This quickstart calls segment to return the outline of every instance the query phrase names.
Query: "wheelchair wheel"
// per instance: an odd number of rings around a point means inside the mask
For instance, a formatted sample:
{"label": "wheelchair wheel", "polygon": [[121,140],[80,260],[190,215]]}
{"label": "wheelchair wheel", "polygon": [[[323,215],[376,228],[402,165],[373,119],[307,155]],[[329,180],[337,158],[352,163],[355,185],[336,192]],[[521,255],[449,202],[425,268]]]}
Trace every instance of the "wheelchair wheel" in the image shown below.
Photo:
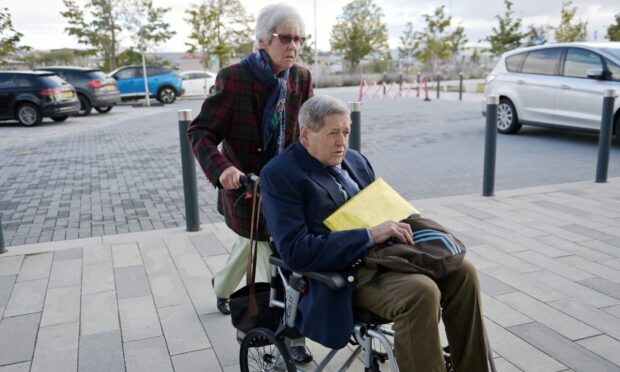
{"label": "wheelchair wheel", "polygon": [[257,328],[247,333],[242,342],[240,348],[240,370],[243,372],[266,371],[278,371],[297,372],[296,367],[284,343],[280,338],[276,337],[273,331],[263,328]]}

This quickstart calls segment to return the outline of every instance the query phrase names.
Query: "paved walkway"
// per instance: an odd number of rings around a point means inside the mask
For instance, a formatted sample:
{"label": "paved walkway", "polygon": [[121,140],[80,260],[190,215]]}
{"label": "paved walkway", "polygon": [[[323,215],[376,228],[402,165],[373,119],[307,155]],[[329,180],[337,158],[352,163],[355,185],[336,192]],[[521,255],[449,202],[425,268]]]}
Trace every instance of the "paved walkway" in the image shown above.
{"label": "paved walkway", "polygon": [[[210,278],[225,262],[233,237],[222,223],[204,225],[200,232],[188,233],[181,228],[10,247],[0,260],[0,371],[238,371],[238,347],[230,320],[217,312]],[[499,371],[620,371],[620,178],[612,178],[608,184],[585,182],[503,191],[493,198],[470,195],[413,201],[421,211],[455,230],[469,247],[468,257],[479,268],[487,327]],[[315,344],[310,345],[316,356],[324,355],[326,350]],[[361,371],[360,363],[351,370]]]}

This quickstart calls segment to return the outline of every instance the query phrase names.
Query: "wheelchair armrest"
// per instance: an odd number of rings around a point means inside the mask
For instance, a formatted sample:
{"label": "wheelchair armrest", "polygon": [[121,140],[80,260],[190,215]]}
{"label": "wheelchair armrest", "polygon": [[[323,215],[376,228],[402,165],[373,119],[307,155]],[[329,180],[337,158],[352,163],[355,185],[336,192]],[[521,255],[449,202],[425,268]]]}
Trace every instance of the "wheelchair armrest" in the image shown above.
{"label": "wheelchair armrest", "polygon": [[[338,289],[344,287],[345,283],[344,279],[338,272],[324,271],[320,272],[298,272],[300,274],[306,277],[311,279],[316,280],[326,285],[331,289]],[[296,272],[298,271],[293,270],[281,259],[274,256],[270,256],[269,260],[271,264],[290,271]]]}

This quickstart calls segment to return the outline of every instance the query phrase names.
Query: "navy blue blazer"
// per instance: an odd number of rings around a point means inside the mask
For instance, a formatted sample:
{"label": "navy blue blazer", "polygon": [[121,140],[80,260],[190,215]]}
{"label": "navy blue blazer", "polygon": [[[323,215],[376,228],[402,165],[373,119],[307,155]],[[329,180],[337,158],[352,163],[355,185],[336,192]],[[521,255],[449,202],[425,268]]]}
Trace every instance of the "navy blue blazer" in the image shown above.
{"label": "navy blue blazer", "polygon": [[[346,278],[356,274],[355,262],[366,257],[367,251],[372,244],[366,229],[357,229],[332,233],[322,222],[346,201],[338,186],[322,164],[308,153],[300,142],[296,142],[270,161],[260,173],[260,185],[263,202],[263,213],[270,233],[281,257],[294,271],[337,271]],[[297,319],[297,329],[305,336],[330,348],[339,349],[346,345],[353,328],[352,298],[355,284],[349,283],[339,290],[332,290],[320,282],[308,280],[308,292],[301,297]],[[358,152],[348,149],[342,165],[362,189],[375,180],[374,172],[368,160]]]}

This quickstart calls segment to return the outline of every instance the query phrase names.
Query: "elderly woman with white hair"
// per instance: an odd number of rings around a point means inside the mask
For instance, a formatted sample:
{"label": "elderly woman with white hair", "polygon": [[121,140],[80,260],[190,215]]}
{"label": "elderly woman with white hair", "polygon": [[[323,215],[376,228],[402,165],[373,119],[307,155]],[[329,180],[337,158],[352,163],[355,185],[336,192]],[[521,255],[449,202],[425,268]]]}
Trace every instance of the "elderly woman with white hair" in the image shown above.
{"label": "elderly woman with white hair", "polygon": [[[217,306],[220,312],[229,315],[228,298],[237,287],[245,272],[249,245],[251,214],[251,201],[241,197],[244,191],[240,187],[240,176],[249,173],[258,174],[267,162],[299,137],[297,119],[301,104],[313,95],[310,72],[294,63],[305,40],[304,24],[298,12],[288,5],[277,4],[264,7],[258,16],[255,33],[256,49],[239,63],[222,68],[218,74],[215,85],[215,92],[205,100],[200,113],[189,126],[188,135],[194,153],[206,176],[212,185],[218,188],[218,211],[224,216],[226,224],[238,235],[224,268],[215,274],[212,282],[217,298]],[[257,237],[259,241],[257,273],[266,279],[270,279],[270,265],[268,259],[271,254],[265,224],[261,223]],[[306,363],[312,360],[312,356],[304,344],[302,339],[294,340],[291,354],[297,363]]]}

